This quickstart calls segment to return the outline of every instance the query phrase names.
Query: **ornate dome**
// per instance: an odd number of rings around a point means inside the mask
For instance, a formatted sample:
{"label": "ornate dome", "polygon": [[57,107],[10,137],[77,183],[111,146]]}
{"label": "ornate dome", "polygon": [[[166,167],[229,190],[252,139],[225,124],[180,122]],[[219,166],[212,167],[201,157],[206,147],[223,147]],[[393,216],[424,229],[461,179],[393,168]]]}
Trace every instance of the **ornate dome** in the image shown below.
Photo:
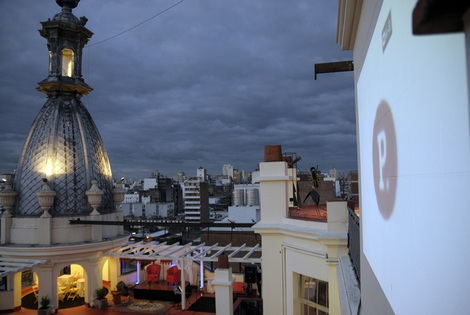
{"label": "ornate dome", "polygon": [[51,187],[57,193],[53,207],[48,211],[52,216],[60,216],[88,215],[92,210],[88,202],[85,192],[90,189],[92,180],[98,180],[98,186],[103,192],[103,198],[98,211],[102,214],[114,211],[114,205],[112,191],[112,176],[109,160],[100,135],[89,113],[79,99],[74,95],[63,93],[54,98],[49,98],[39,113],[33,124],[23,149],[19,162],[15,178],[14,187],[18,194],[16,205],[11,214],[17,216],[40,216],[44,210],[39,206],[36,194],[43,185],[42,178],[47,178]]}
{"label": "ornate dome", "polygon": [[[16,216],[28,217],[41,215],[44,211],[39,204],[36,194],[43,186],[43,178],[47,179],[50,188],[56,192],[54,203],[48,212],[53,216],[66,216],[89,215],[92,209],[88,202],[86,191],[90,189],[92,180],[97,180],[99,189],[103,191],[102,201],[97,210],[102,214],[115,212],[112,191],[112,177],[109,159],[98,131],[90,115],[80,100],[82,96],[86,95],[92,90],[84,81],[81,74],[82,49],[93,33],[84,27],[84,23],[77,23],[78,19],[72,15],[72,8],[76,7],[80,0],[56,0],[62,8],[62,12],[56,15],[52,21],[42,22],[43,28],[38,32],[48,40],[49,56],[49,76],[39,83],[38,90],[48,95],[48,99],[36,118],[27,137],[18,165],[14,181],[14,188],[18,193],[16,204],[11,213]],[[82,18],[82,22],[86,22],[86,18]]]}

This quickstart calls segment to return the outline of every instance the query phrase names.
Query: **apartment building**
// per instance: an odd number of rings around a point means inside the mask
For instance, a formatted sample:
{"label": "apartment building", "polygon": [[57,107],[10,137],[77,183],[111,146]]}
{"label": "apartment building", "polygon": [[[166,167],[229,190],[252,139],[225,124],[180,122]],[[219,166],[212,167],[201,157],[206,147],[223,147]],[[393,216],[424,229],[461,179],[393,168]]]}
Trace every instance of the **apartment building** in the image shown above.
{"label": "apartment building", "polygon": [[209,219],[209,186],[207,182],[202,180],[198,177],[194,178],[190,178],[185,180],[183,184],[184,188],[184,207],[185,221],[192,222],[207,222]]}

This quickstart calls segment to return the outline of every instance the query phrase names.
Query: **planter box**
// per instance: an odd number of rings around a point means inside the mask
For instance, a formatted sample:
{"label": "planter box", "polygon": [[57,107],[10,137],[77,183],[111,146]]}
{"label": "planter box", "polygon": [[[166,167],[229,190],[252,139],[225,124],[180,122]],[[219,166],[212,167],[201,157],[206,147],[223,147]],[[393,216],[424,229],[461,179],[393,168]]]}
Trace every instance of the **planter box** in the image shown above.
{"label": "planter box", "polygon": [[107,299],[97,300],[95,298],[94,303],[94,308],[99,309],[104,309],[108,307],[108,303]]}
{"label": "planter box", "polygon": [[49,307],[45,309],[38,309],[37,312],[38,315],[50,315],[51,313],[51,307]]}

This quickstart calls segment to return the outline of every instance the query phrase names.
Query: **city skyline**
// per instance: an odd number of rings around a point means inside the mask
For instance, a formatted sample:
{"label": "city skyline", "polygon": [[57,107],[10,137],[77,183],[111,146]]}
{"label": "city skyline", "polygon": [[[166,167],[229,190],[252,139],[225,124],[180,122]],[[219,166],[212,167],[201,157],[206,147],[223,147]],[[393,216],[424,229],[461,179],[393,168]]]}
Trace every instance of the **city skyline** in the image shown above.
{"label": "city skyline", "polygon": [[[300,1],[292,3],[266,1],[250,2],[199,2],[187,0],[137,27],[133,27],[177,3],[177,1],[161,1],[144,4],[127,1],[80,2],[73,12],[76,17],[85,16],[90,20],[85,26],[95,34],[83,52],[83,78],[95,90],[81,99],[94,119],[106,147],[114,177],[144,178],[156,170],[171,178],[181,171],[192,177],[200,165],[211,174],[220,174],[223,164],[230,164],[241,171],[252,172],[264,158],[264,145],[282,145],[283,152],[295,152],[303,158],[297,165],[302,171],[318,165],[322,171],[334,166],[343,172],[357,168],[353,73],[322,74],[315,82],[313,70],[315,63],[353,59],[351,52],[344,52],[335,41],[337,3]],[[4,22],[0,35],[4,44],[0,49],[1,62],[0,108],[2,123],[0,129],[0,172],[10,172],[15,169],[31,124],[46,100],[45,96],[35,90],[37,83],[47,77],[48,54],[46,42],[39,34],[40,24],[61,10],[54,1],[21,0],[0,2],[0,15]]]}

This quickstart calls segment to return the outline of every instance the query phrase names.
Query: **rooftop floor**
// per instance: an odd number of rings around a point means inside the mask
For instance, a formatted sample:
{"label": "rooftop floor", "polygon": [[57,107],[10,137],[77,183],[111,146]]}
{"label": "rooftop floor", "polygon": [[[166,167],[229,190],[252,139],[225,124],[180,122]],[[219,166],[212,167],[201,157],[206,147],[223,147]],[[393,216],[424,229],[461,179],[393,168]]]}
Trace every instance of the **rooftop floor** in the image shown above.
{"label": "rooftop floor", "polygon": [[[143,301],[132,298],[132,290],[130,298],[121,296],[121,305],[114,305],[113,301],[113,297],[111,293],[108,293],[107,297],[108,301],[108,308],[103,310],[94,309],[84,305],[76,307],[63,309],[59,309],[56,314],[63,315],[99,314],[103,315],[107,314],[124,315],[138,314],[138,312],[133,311],[129,312],[121,311],[115,311],[129,301]],[[180,302],[173,304],[168,310],[160,314],[163,315],[191,314],[194,315],[214,315],[215,313],[190,310],[187,309],[196,302],[200,297],[215,297],[215,294],[196,292],[192,291],[190,296],[186,299],[186,310],[181,310]],[[37,314],[37,310],[28,309],[22,307],[19,311],[7,313],[7,314],[26,315]],[[247,298],[238,294],[234,294],[234,310],[240,300]],[[250,299],[262,300],[256,297]]]}

